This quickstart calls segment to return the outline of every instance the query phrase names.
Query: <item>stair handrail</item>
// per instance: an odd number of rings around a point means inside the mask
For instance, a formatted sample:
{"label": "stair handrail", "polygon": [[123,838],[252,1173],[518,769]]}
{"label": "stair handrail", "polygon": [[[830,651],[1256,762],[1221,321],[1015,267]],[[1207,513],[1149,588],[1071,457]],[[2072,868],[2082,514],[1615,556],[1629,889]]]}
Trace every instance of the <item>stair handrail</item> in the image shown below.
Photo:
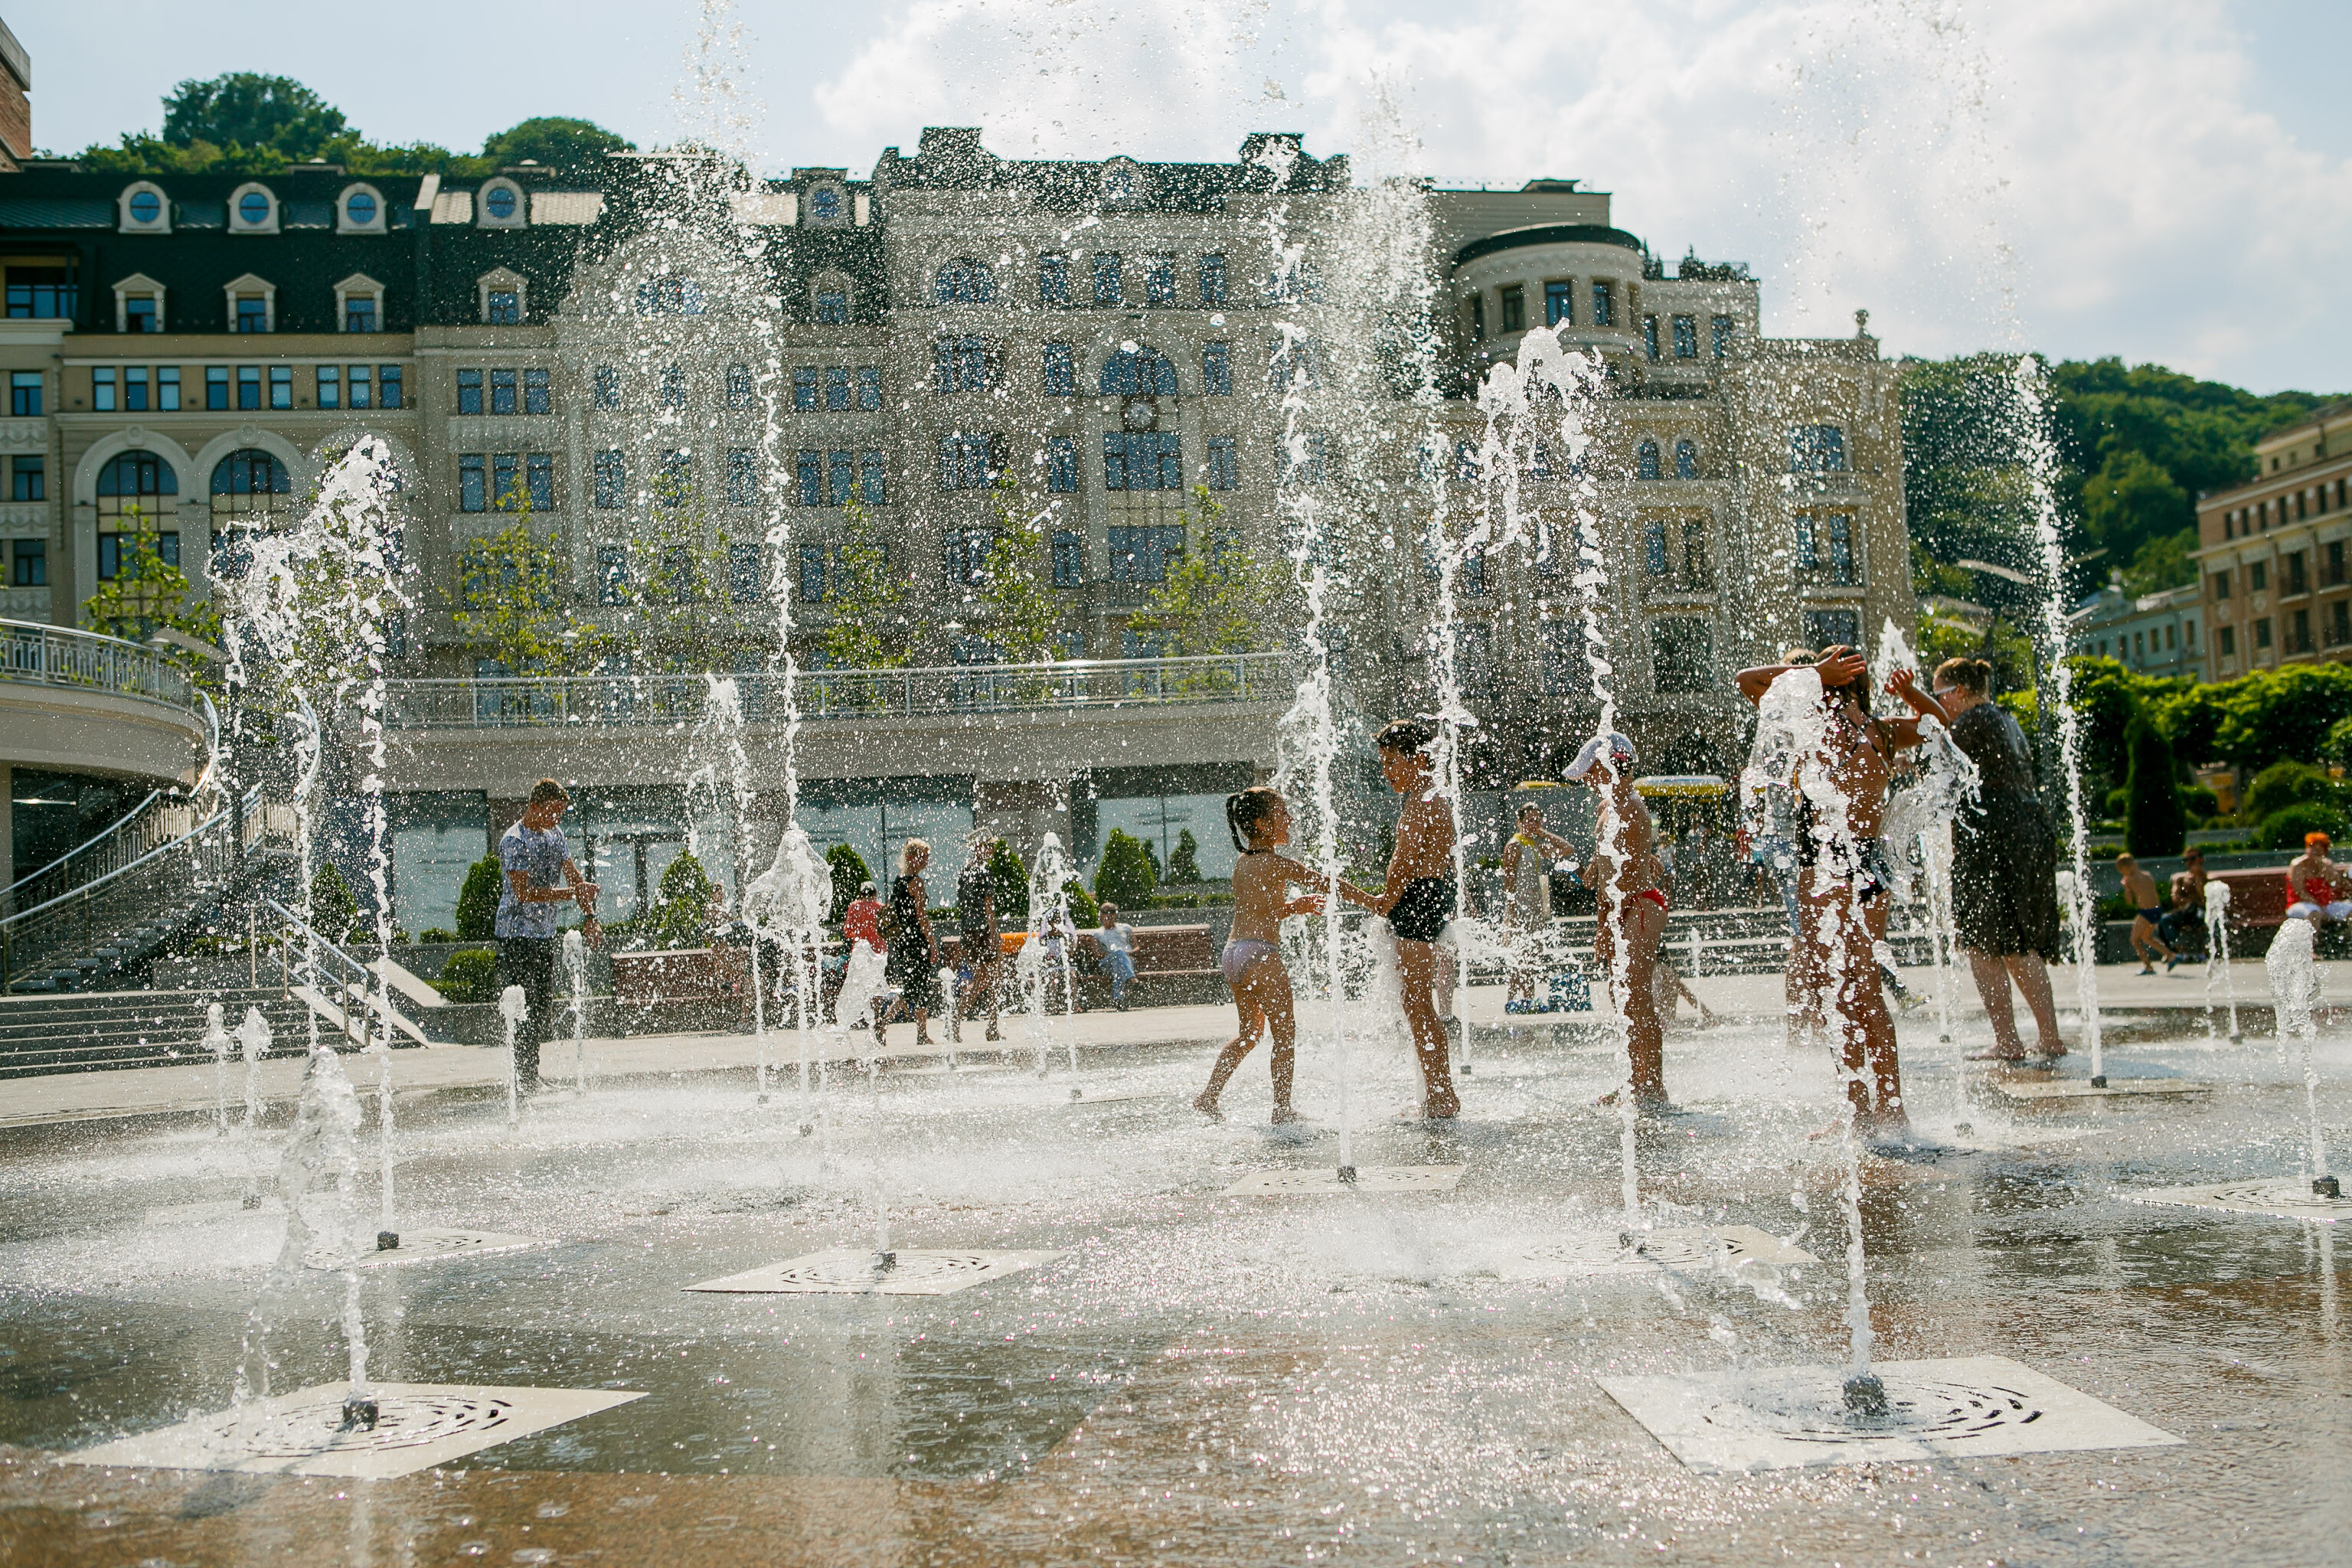
{"label": "stair handrail", "polygon": [[[388,983],[339,944],[317,931],[307,920],[274,898],[261,899],[261,908],[279,923],[275,938],[289,954],[299,953],[310,972],[307,978],[350,1016],[349,1000],[355,995],[367,1013],[391,1015],[383,1023],[386,1040],[404,1018],[391,1001]],[[335,973],[331,975],[320,959],[331,960]]]}
{"label": "stair handrail", "polygon": [[28,912],[59,896],[96,882],[112,871],[125,868],[156,846],[148,816],[179,808],[196,811],[206,795],[222,793],[217,779],[223,759],[217,711],[208,696],[196,693],[205,725],[205,760],[196,778],[184,792],[168,784],[152,791],[131,810],[61,856],[0,889],[0,915],[20,910]]}

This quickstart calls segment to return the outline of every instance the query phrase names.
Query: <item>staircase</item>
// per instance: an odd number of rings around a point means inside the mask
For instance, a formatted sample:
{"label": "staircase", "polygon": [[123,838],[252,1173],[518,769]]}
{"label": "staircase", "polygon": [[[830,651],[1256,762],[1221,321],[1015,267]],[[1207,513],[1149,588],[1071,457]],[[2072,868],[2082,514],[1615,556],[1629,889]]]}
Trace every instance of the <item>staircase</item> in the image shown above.
{"label": "staircase", "polygon": [[[56,995],[0,997],[0,1079],[64,1072],[211,1063],[213,1054],[203,1046],[207,1004],[222,1004],[226,1026],[235,1029],[249,1007],[258,1006],[274,1032],[270,1057],[302,1055],[310,1046],[306,1005],[274,986],[215,991],[131,991]],[[335,1033],[322,1021],[321,1033],[331,1041]]]}

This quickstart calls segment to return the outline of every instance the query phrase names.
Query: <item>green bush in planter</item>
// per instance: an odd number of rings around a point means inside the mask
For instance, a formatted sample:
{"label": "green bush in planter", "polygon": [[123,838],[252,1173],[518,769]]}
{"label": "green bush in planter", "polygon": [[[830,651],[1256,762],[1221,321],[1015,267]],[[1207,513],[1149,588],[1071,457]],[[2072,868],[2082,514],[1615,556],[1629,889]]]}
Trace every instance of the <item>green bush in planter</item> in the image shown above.
{"label": "green bush in planter", "polygon": [[494,1002],[498,992],[495,952],[485,949],[467,949],[449,955],[434,984],[451,1003],[465,1004]]}

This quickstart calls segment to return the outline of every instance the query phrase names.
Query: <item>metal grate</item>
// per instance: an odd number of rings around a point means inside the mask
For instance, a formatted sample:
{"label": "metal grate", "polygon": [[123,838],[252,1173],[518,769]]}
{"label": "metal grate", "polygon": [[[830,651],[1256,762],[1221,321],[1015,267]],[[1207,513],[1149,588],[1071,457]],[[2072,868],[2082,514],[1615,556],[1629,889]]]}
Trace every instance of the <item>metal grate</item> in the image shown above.
{"label": "metal grate", "polygon": [[436,1261],[454,1257],[488,1255],[522,1250],[546,1245],[541,1238],[504,1233],[452,1229],[419,1228],[398,1231],[399,1242],[397,1248],[373,1250],[352,1260],[358,1267],[378,1267]]}
{"label": "metal grate", "polygon": [[2352,1218],[2352,1198],[2327,1199],[2314,1194],[2309,1178],[2284,1178],[2208,1185],[2179,1186],[2124,1194],[2133,1202],[2162,1205],[2181,1205],[2216,1211],[2331,1222]]}
{"label": "metal grate", "polygon": [[1406,1166],[1360,1166],[1345,1177],[1337,1167],[1261,1171],[1249,1173],[1223,1191],[1224,1195],[1270,1195],[1356,1192],[1433,1192],[1454,1190],[1466,1167],[1457,1164],[1428,1164]]}
{"label": "metal grate", "polygon": [[1746,1264],[1785,1267],[1819,1262],[1817,1258],[1761,1229],[1743,1226],[1711,1228],[1662,1228],[1646,1233],[1599,1232],[1536,1243],[1520,1249],[1496,1269],[1506,1278],[1550,1278],[1611,1274],[1650,1274],[1661,1269],[1702,1273],[1720,1268],[1732,1272]]}
{"label": "metal grate", "polygon": [[1058,1258],[1060,1251],[900,1249],[886,1256],[854,1248],[839,1248],[798,1258],[732,1276],[688,1286],[684,1289],[705,1292],[946,1295]]}

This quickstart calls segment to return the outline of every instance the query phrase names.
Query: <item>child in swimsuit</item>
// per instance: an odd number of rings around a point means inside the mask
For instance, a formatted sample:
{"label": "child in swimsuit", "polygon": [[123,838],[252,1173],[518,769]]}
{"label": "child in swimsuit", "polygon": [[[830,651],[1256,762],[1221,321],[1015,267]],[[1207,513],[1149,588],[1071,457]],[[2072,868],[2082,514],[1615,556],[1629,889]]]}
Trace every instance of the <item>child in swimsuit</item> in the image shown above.
{"label": "child in swimsuit", "polygon": [[1433,722],[1417,718],[1392,721],[1375,735],[1376,750],[1385,781],[1404,798],[1384,890],[1367,906],[1387,916],[1397,942],[1402,1008],[1424,1079],[1424,1114],[1433,1121],[1457,1116],[1460,1104],[1450,1074],[1450,1042],[1434,999],[1441,966],[1449,961],[1434,945],[1456,910],[1456,891],[1453,875],[1454,829],[1450,805],[1436,792],[1433,762],[1427,750],[1439,732]]}
{"label": "child in swimsuit", "polygon": [[[1581,879],[1601,895],[1595,930],[1595,959],[1628,1024],[1629,1077],[1637,1110],[1646,1112],[1664,1110],[1669,1104],[1663,1077],[1664,1028],[1655,997],[1655,967],[1669,910],[1652,819],[1633,782],[1633,746],[1626,736],[1612,731],[1589,740],[1564,776],[1592,788],[1597,799],[1595,847]],[[1624,955],[1624,991],[1618,994],[1616,967],[1620,948]]]}
{"label": "child in swimsuit", "polygon": [[1325,898],[1289,896],[1294,883],[1369,906],[1372,897],[1341,880],[1336,884],[1278,850],[1290,841],[1289,807],[1276,790],[1255,785],[1227,798],[1227,819],[1238,857],[1233,877],[1234,904],[1231,937],[1221,956],[1221,970],[1234,995],[1240,1030],[1217,1057],[1208,1085],[1193,1103],[1204,1114],[1222,1121],[1218,1097],[1269,1022],[1272,1026],[1273,1121],[1278,1124],[1299,1120],[1291,1101],[1297,1031],[1292,992],[1278,945],[1281,921],[1291,915],[1326,912]]}
{"label": "child in swimsuit", "polygon": [[2129,939],[2142,964],[2139,973],[2154,975],[2150,948],[2164,957],[2168,973],[2178,957],[2162,939],[2158,923],[2163,913],[2153,877],[2138,864],[2135,857],[2128,852],[2118,855],[2115,863],[2123,890],[2135,913]]}

